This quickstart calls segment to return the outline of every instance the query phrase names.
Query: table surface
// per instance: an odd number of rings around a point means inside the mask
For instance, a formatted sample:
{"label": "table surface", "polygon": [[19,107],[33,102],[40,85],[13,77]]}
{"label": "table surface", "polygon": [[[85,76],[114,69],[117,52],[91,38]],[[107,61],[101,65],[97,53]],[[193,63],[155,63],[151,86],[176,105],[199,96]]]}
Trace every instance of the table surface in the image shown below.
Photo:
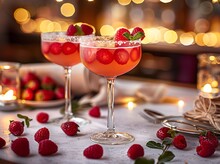
{"label": "table surface", "polygon": [[[151,149],[146,147],[146,143],[151,140],[159,142],[161,141],[156,137],[156,131],[163,125],[151,122],[143,118],[140,114],[145,107],[162,113],[166,115],[182,115],[182,113],[193,108],[193,101],[197,98],[198,92],[196,89],[177,86],[168,86],[168,91],[166,95],[168,97],[174,97],[182,100],[186,103],[182,109],[178,108],[177,103],[146,103],[148,102],[137,103],[137,106],[133,110],[129,110],[125,105],[116,105],[114,111],[116,131],[125,131],[131,134],[135,137],[135,141],[131,143],[123,145],[102,145],[104,149],[104,154],[102,158],[98,160],[94,160],[88,159],[83,156],[83,150],[90,145],[94,144],[88,137],[95,132],[106,131],[107,106],[101,107],[101,118],[93,118],[88,115],[88,110],[86,109],[81,111],[78,115],[88,119],[92,122],[91,123],[80,127],[80,132],[75,136],[71,137],[64,134],[59,126],[52,124],[41,124],[36,121],[36,116],[39,112],[44,111],[49,113],[51,119],[60,116],[60,107],[50,108],[47,109],[43,108],[32,110],[25,110],[10,112],[6,112],[0,111],[0,136],[6,139],[7,143],[6,147],[0,150],[0,162],[4,163],[3,160],[10,161],[13,163],[30,163],[34,164],[51,163],[67,163],[82,164],[86,163],[91,164],[112,163],[125,164],[134,163],[134,161],[128,158],[127,153],[128,148],[134,143],[141,144],[144,148],[145,153],[144,157],[157,159],[161,151],[156,149]],[[9,134],[8,130],[9,120],[13,120],[17,119],[16,114],[19,113],[33,118],[30,128],[25,128],[25,131],[22,137],[28,137],[30,144],[30,157],[19,157],[14,154],[10,148],[10,140],[13,140],[15,137]],[[214,155],[208,158],[203,158],[197,155],[196,148],[199,144],[197,135],[184,134],[187,141],[187,148],[183,150],[179,150],[172,146],[168,149],[175,153],[175,157],[171,163],[188,163],[192,164],[219,163],[220,159],[220,152],[218,147]],[[50,131],[50,139],[57,143],[59,150],[55,155],[45,157],[38,154],[38,143],[35,142],[33,138],[35,132],[42,127],[47,127]],[[145,85],[152,85],[146,82],[139,82],[135,81],[118,79],[116,82],[123,84],[124,87],[129,89],[137,87],[144,84]]]}

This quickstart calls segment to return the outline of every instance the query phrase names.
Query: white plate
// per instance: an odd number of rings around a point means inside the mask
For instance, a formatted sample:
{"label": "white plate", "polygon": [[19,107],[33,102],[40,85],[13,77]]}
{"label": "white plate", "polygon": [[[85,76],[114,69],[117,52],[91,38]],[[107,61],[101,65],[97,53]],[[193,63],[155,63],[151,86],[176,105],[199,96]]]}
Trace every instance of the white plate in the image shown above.
{"label": "white plate", "polygon": [[23,100],[19,100],[19,103],[22,104],[29,106],[36,107],[51,107],[60,106],[64,104],[65,103],[65,99],[59,99],[61,100],[57,100],[43,101],[37,101]]}

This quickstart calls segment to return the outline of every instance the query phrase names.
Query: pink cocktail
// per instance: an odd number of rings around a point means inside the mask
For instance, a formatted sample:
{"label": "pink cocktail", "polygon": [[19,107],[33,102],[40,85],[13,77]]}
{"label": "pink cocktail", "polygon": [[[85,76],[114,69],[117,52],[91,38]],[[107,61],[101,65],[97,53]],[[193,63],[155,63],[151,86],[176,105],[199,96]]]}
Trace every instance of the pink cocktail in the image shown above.
{"label": "pink cocktail", "polygon": [[112,37],[102,36],[90,36],[86,37],[82,37],[80,43],[80,55],[82,63],[91,71],[99,75],[104,76],[107,80],[108,104],[107,132],[96,133],[91,136],[91,140],[98,143],[107,144],[122,144],[130,142],[134,140],[133,136],[127,133],[123,132],[116,132],[115,129],[113,114],[114,102],[114,81],[117,76],[122,75],[133,69],[137,65],[141,59],[141,40],[129,41],[114,41]]}

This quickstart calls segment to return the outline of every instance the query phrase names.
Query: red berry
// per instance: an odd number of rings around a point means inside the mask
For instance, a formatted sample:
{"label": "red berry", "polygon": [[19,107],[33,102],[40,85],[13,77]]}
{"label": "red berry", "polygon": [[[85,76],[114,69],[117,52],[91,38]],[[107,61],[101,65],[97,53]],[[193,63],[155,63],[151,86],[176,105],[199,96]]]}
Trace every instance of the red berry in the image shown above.
{"label": "red berry", "polygon": [[6,141],[2,138],[0,136],[0,149],[6,145]]}
{"label": "red berry", "polygon": [[110,64],[114,59],[114,55],[109,51],[105,49],[101,49],[97,51],[96,57],[99,62],[103,64]]}
{"label": "red berry", "polygon": [[92,107],[89,111],[89,115],[93,117],[99,118],[101,115],[100,111],[100,107],[96,106]]}
{"label": "red berry", "polygon": [[197,146],[196,149],[197,154],[202,157],[208,157],[213,155],[215,151],[215,148],[209,144],[205,145],[207,144],[202,144],[204,145]]}
{"label": "red berry", "polygon": [[50,43],[48,42],[42,42],[41,49],[41,50],[43,53],[44,54],[48,54],[50,49]]}
{"label": "red berry", "polygon": [[65,88],[60,86],[61,87],[57,87],[54,91],[56,99],[64,99],[65,97]]}
{"label": "red berry", "polygon": [[39,90],[38,90],[35,95],[35,100],[38,101],[44,101],[53,100],[54,96],[55,96],[53,91],[52,90],[48,90],[43,89]]}
{"label": "red berry", "polygon": [[93,33],[93,28],[90,26],[86,24],[81,24],[81,28],[83,32],[85,35],[89,35]]}
{"label": "red berry", "polygon": [[31,72],[29,72],[25,73],[22,77],[22,82],[25,84],[31,80],[39,80],[39,79],[35,73]]}
{"label": "red berry", "polygon": [[204,135],[199,136],[199,142],[202,146],[204,143],[207,144],[204,142],[208,142],[215,148],[217,148],[219,144],[218,138],[214,135],[215,134],[210,131],[209,131],[203,136]]}
{"label": "red berry", "polygon": [[66,34],[69,36],[74,36],[77,32],[77,28],[73,25],[71,24],[68,28]]}
{"label": "red berry", "polygon": [[12,141],[11,146],[12,151],[19,156],[20,156],[24,157],[29,156],[30,153],[29,142],[27,138],[17,138],[16,140]]}
{"label": "red berry", "polygon": [[32,89],[28,88],[26,89],[25,89],[22,91],[22,95],[21,96],[23,100],[33,100],[34,98],[34,91]]}
{"label": "red berry", "polygon": [[92,159],[100,159],[103,155],[103,153],[104,151],[102,146],[98,144],[93,144],[95,145],[92,145],[88,147],[83,151],[83,155],[87,158]]}
{"label": "red berry", "polygon": [[145,36],[144,30],[143,29],[139,27],[135,27],[132,32],[131,35],[136,38],[134,39],[136,40],[140,38],[142,39],[140,40],[143,40]]}
{"label": "red berry", "polygon": [[24,131],[24,122],[16,121],[11,121],[9,127],[9,129],[10,133],[14,135],[15,136],[20,136]]}
{"label": "red berry", "polygon": [[34,137],[35,141],[39,143],[41,141],[45,139],[49,139],[50,135],[50,134],[49,130],[45,127],[40,129],[35,133]]}
{"label": "red berry", "polygon": [[69,42],[65,42],[62,47],[62,50],[65,55],[69,55],[72,54],[77,50],[77,46],[73,43]]}
{"label": "red berry", "polygon": [[61,124],[61,128],[65,134],[69,136],[73,136],[76,135],[79,130],[78,127],[79,129],[79,125],[72,121],[68,121],[66,122]]}
{"label": "red berry", "polygon": [[58,151],[58,146],[52,141],[48,139],[46,139],[41,141],[40,140],[38,150],[39,154],[41,154],[43,156],[48,156],[54,154]]}
{"label": "red berry", "polygon": [[139,144],[134,144],[128,149],[127,153],[128,157],[134,160],[140,157],[143,157],[144,155],[144,151],[143,147]]}
{"label": "red berry", "polygon": [[136,60],[140,59],[140,54],[141,56],[140,49],[141,48],[133,48],[130,53],[130,59],[133,61],[138,61]]}
{"label": "red berry", "polygon": [[25,88],[28,88],[32,90],[33,91],[35,91],[39,89],[40,87],[40,82],[36,79],[34,79],[29,81],[25,84]]}
{"label": "red berry", "polygon": [[171,137],[171,136],[168,132],[170,129],[166,127],[163,127],[159,129],[156,134],[157,137],[162,140],[166,138],[167,137]]}
{"label": "red berry", "polygon": [[44,112],[41,112],[37,114],[36,118],[39,123],[47,123],[49,119],[49,114]]}
{"label": "red berry", "polygon": [[83,52],[83,56],[84,60],[88,63],[92,63],[96,58],[96,53],[92,50],[94,49],[88,48],[84,48]]}
{"label": "red berry", "polygon": [[126,41],[131,40],[129,39],[131,38],[127,37],[131,35],[128,29],[124,28],[121,28],[117,30],[115,35],[114,38],[115,41]]}
{"label": "red berry", "polygon": [[118,64],[123,65],[127,63],[129,59],[129,53],[124,49],[117,49],[117,51],[116,49],[114,53],[115,59],[115,60]]}
{"label": "red berry", "polygon": [[56,84],[56,83],[53,78],[47,75],[48,76],[44,76],[41,81],[41,88],[44,89],[49,90],[53,90],[55,88]]}
{"label": "red berry", "polygon": [[56,43],[52,43],[50,46],[50,52],[54,55],[59,55],[62,51],[62,47],[61,43],[55,42]]}
{"label": "red berry", "polygon": [[183,149],[187,147],[187,143],[185,137],[182,135],[180,134],[174,137],[172,142],[175,147],[179,149]]}

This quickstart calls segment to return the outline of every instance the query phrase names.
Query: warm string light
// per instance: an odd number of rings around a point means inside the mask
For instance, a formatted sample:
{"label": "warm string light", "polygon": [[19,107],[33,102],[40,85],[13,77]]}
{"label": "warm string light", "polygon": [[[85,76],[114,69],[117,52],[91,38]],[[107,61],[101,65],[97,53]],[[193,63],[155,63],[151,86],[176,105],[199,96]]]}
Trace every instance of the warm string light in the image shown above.
{"label": "warm string light", "polygon": [[178,107],[178,111],[179,113],[183,113],[183,108],[185,104],[186,103],[182,100],[179,100],[177,103]]}

